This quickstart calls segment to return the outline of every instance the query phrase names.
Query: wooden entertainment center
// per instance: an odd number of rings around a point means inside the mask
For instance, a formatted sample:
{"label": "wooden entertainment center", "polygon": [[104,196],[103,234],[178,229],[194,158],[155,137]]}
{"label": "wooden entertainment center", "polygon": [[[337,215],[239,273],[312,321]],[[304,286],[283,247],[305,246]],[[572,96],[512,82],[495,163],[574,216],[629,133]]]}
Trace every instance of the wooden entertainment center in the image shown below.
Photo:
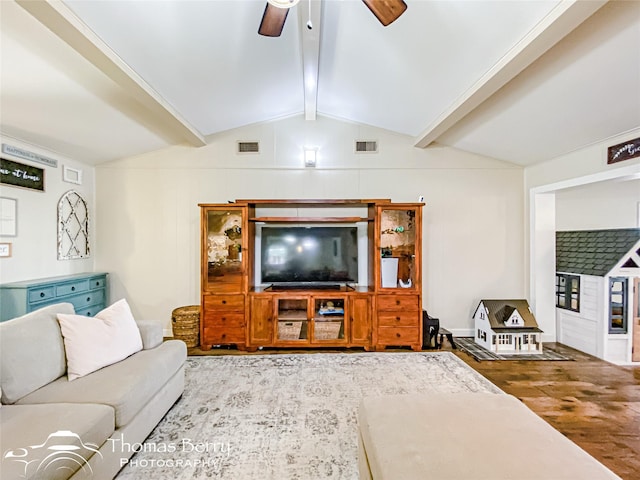
{"label": "wooden entertainment center", "polygon": [[[252,351],[265,347],[289,348],[294,347],[361,347],[367,350],[382,350],[389,346],[408,346],[415,350],[422,349],[422,285],[421,262],[422,228],[422,203],[393,203],[388,199],[328,199],[324,200],[238,200],[225,204],[199,204],[201,211],[201,293],[200,344],[202,349],[209,349],[216,345],[236,345],[238,349]],[[260,246],[260,232],[265,227],[332,227],[347,226],[366,232],[364,243],[358,241],[357,254],[349,256],[345,250],[355,248],[353,244],[346,245],[336,236],[329,256],[349,258],[352,263],[358,262],[358,282],[263,282],[261,276],[261,265],[274,265],[286,271],[285,242]],[[302,244],[295,247],[300,255],[305,255]]]}

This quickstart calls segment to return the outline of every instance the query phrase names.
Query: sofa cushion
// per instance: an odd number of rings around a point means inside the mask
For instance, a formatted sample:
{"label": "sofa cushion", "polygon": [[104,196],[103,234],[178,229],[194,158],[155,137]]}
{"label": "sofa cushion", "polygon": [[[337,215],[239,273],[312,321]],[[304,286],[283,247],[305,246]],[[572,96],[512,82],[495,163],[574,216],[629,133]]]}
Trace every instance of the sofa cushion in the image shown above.
{"label": "sofa cushion", "polygon": [[74,309],[71,303],[61,303],[40,309],[20,317],[0,323],[0,380],[2,392],[2,403],[11,404],[26,395],[64,375],[66,371],[64,344],[59,325],[56,317],[57,313],[74,314]]}
{"label": "sofa cushion", "polygon": [[[52,403],[39,405],[9,405],[3,407],[0,422],[2,434],[2,449],[1,478],[12,479],[24,478],[29,479],[60,479],[67,478],[81,467],[88,471],[89,466],[84,464],[115,431],[114,409],[106,405],[88,404],[58,404]],[[53,445],[60,447],[64,445],[79,447],[79,449],[68,448],[57,450],[51,455]]]}
{"label": "sofa cushion", "polygon": [[128,358],[71,382],[63,377],[20,399],[19,404],[36,404],[52,402],[87,403],[100,403],[112,406],[115,411],[116,429],[126,425],[150,400],[158,391],[180,368],[186,360],[186,346],[183,341],[172,340],[164,343],[155,349],[143,350]]}
{"label": "sofa cushion", "polygon": [[126,300],[122,299],[96,314],[93,318],[79,315],[57,314],[63,336],[67,361],[67,368],[68,380],[72,381],[78,378],[119,361],[142,349],[142,341],[140,333]]}
{"label": "sofa cushion", "polygon": [[142,338],[143,348],[148,349],[154,348],[161,344],[163,340],[163,332],[162,325],[159,321],[147,320],[136,320]]}

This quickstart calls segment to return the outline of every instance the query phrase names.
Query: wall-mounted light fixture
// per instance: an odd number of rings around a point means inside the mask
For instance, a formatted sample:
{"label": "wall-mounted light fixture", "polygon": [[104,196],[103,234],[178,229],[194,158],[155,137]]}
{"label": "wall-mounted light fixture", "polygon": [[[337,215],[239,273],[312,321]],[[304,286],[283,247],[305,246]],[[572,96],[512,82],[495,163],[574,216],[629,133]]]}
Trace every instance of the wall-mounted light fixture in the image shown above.
{"label": "wall-mounted light fixture", "polygon": [[304,157],[305,167],[314,167],[316,166],[317,156],[317,150],[313,148],[305,147],[304,152]]}

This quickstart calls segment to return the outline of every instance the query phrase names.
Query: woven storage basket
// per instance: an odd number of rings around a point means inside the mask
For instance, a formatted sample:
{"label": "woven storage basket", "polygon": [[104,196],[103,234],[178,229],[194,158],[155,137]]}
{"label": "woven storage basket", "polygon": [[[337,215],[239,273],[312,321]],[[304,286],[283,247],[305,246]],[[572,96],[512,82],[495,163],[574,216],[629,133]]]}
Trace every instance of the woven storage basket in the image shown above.
{"label": "woven storage basket", "polygon": [[299,340],[302,328],[302,321],[278,321],[278,340]]}
{"label": "woven storage basket", "polygon": [[318,322],[320,321],[314,323],[314,337],[319,340],[325,340],[338,339],[340,330],[343,322]]}
{"label": "woven storage basket", "polygon": [[172,312],[172,325],[174,338],[182,340],[186,343],[187,347],[196,347],[199,343],[200,305],[193,305],[176,308]]}

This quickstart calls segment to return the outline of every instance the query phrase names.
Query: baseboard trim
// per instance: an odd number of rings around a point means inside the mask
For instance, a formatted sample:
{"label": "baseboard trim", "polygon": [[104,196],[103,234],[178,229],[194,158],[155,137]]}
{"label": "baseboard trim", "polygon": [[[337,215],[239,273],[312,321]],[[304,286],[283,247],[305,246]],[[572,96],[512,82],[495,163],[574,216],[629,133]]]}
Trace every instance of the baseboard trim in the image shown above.
{"label": "baseboard trim", "polygon": [[460,328],[454,329],[445,327],[443,328],[446,328],[452,333],[454,337],[473,337],[474,335],[474,329],[468,328]]}

